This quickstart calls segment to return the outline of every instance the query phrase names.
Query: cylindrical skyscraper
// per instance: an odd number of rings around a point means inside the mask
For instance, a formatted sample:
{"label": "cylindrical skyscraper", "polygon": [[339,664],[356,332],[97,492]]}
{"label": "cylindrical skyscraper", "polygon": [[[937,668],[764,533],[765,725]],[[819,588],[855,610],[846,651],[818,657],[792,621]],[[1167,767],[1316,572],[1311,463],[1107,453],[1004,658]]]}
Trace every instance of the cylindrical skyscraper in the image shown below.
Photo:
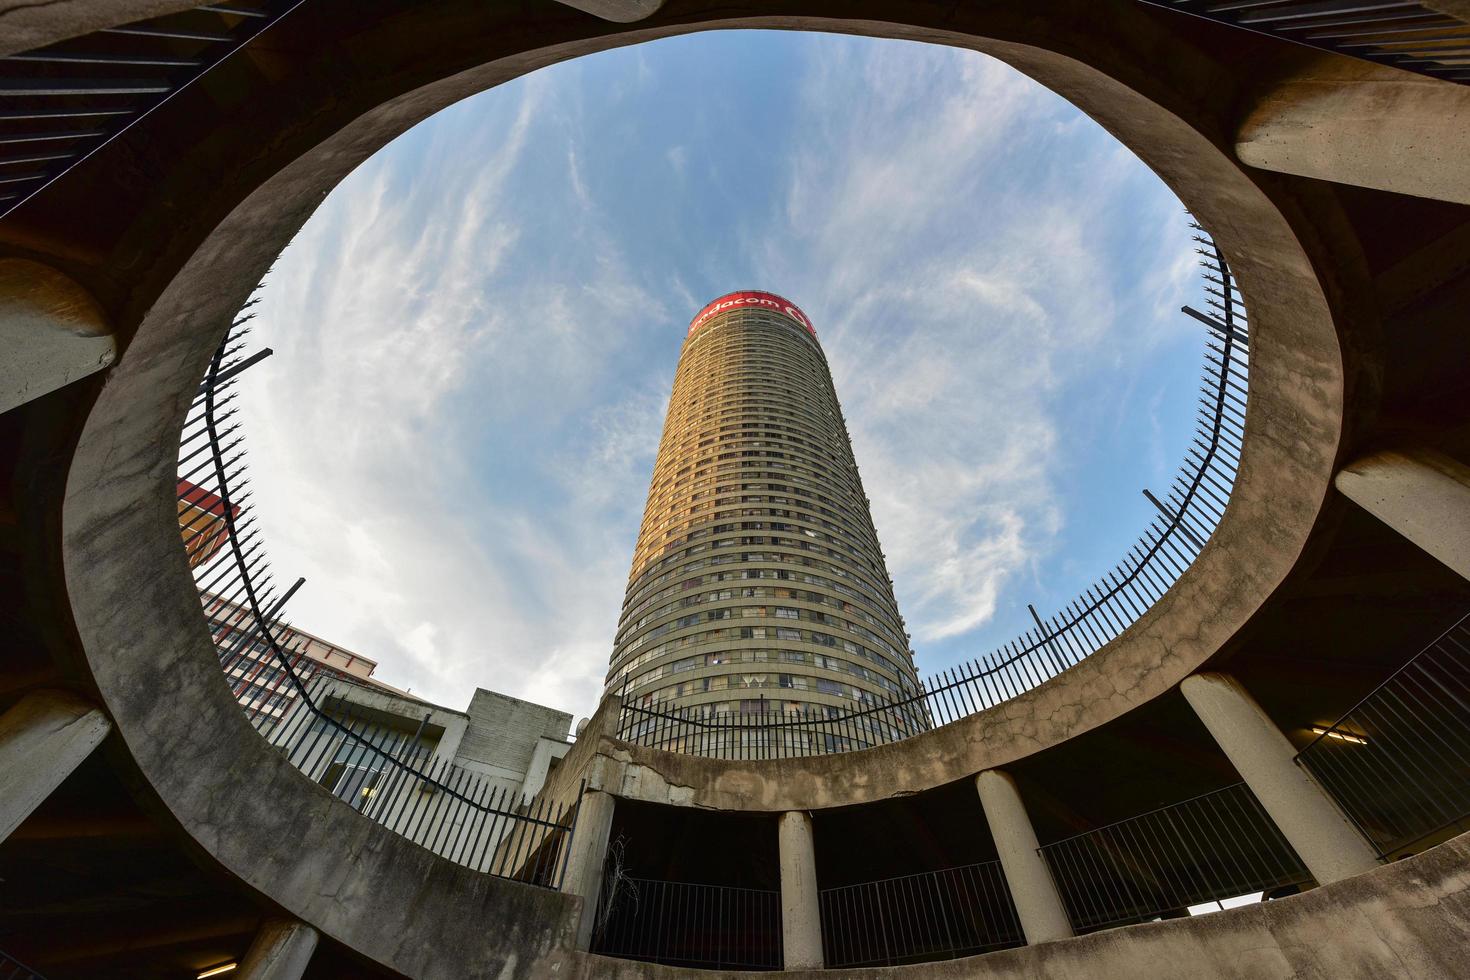
{"label": "cylindrical skyscraper", "polygon": [[[706,306],[692,321],[681,353],[611,661],[607,687],[631,704],[675,709],[699,717],[836,715],[904,699],[919,685],[827,363],[809,320],[793,303],[768,292],[728,293]],[[910,733],[916,722],[885,711],[866,719],[862,742],[884,741]]]}

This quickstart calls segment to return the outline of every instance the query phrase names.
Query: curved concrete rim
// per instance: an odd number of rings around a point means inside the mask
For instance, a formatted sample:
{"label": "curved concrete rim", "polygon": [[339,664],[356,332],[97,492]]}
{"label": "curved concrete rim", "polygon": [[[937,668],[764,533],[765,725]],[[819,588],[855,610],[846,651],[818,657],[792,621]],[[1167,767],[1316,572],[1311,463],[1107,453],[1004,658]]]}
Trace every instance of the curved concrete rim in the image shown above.
{"label": "curved concrete rim", "polygon": [[[1277,587],[1301,553],[1328,490],[1342,424],[1342,364],[1326,295],[1300,236],[1312,237],[1310,222],[1282,210],[1223,149],[1229,138],[1186,123],[1180,103],[1145,55],[1161,29],[1120,6],[1079,27],[1006,11],[927,11],[942,24],[794,16],[785,12],[714,22],[671,22],[632,30],[575,23],[580,36],[521,50],[522,36],[487,34],[485,64],[383,94],[388,76],[350,122],[319,133],[308,150],[263,147],[270,167],[252,160],[258,181],[234,191],[236,203],[174,272],[144,314],[88,417],[70,468],[63,512],[63,560],[75,626],[94,683],[134,764],[165,807],[209,857],[280,906],[355,950],[408,976],[523,975],[530,962],[566,951],[570,899],[459,869],[358,816],[286,764],[247,724],[221,678],[176,532],[174,451],[190,397],[227,323],[273,259],[331,187],[377,148],[438,108],[545,64],[614,46],[721,26],[816,29],[934,41],[979,50],[1007,61],[1069,99],[1129,145],[1174,188],[1231,257],[1253,316],[1253,372],[1246,449],[1231,506],[1214,540],[1170,593],[1110,647],[1032,693],[936,733],[867,753],[781,765],[789,789],[756,797],[738,766],[682,757],[658,762],[697,774],[703,803],[732,807],[805,808],[912,791],[878,770],[878,752],[913,770],[915,784],[932,785],[1023,756],[1086,731],[1166,691],[1215,653]],[[1115,28],[1142,32],[1142,40],[1079,47],[1080,39]],[[1188,67],[1229,86],[1224,70],[1204,61]],[[506,923],[487,945],[482,923]],[[516,902],[534,907],[535,916],[508,913]],[[309,114],[316,91],[295,94]]]}

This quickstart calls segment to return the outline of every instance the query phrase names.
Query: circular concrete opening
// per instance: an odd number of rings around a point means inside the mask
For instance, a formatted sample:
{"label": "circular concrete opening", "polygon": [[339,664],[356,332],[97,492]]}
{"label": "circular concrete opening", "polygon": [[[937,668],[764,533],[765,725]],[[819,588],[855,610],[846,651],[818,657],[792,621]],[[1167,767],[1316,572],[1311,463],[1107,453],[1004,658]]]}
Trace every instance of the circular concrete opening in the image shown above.
{"label": "circular concrete opening", "polygon": [[[760,809],[805,809],[936,785],[1067,739],[1162,693],[1215,654],[1278,585],[1296,560],[1325,496],[1341,426],[1342,367],[1326,291],[1319,279],[1323,246],[1300,204],[1241,168],[1223,148],[1238,80],[1220,65],[1195,57],[1151,16],[1130,8],[1058,17],[989,10],[926,12],[899,5],[866,22],[754,9],[746,20],[709,22],[692,13],[624,29],[576,18],[509,24],[502,10],[423,9],[407,21],[366,19],[343,27],[351,42],[326,52],[308,36],[325,25],[303,18],[273,46],[274,71],[250,77],[256,96],[215,131],[195,134],[158,164],[161,190],[141,194],[136,219],[114,247],[121,256],[144,250],[154,259],[135,285],[122,330],[130,341],[91,412],[69,475],[64,515],[65,561],[75,623],[97,686],[137,767],[162,801],[216,860],[282,905],[379,961],[418,972],[383,936],[397,934],[378,917],[344,921],[327,914],[315,883],[261,858],[304,803],[301,779],[273,762],[223,688],[178,544],[172,455],[188,398],[231,315],[328,190],[378,147],[442,106],[542,65],[621,44],[719,26],[818,29],[936,41],[993,54],[1067,98],[1120,139],[1168,183],[1231,256],[1254,321],[1250,429],[1230,510],[1209,546],[1167,597],[1113,644],[1060,678],[967,723],[872,752],[903,751],[905,764],[857,786],[842,756],[821,760],[754,803]],[[713,769],[698,774],[699,802],[750,807],[750,795]],[[353,866],[370,834],[365,829],[349,842],[327,836],[312,843],[333,866]],[[181,696],[157,698],[158,676],[167,676]],[[188,193],[193,209],[182,217],[168,202]],[[221,736],[201,743],[200,726]],[[120,473],[117,459],[137,461]]]}
{"label": "circular concrete opening", "polygon": [[[504,691],[590,715],[600,694],[685,321],[704,298],[735,282],[764,282],[804,301],[818,324],[921,677],[988,655],[1035,626],[1026,605],[1069,630],[1079,650],[1097,643],[1066,609],[1136,544],[1140,530],[1164,520],[1139,489],[1165,497],[1196,432],[1201,353],[1212,333],[1178,307],[1208,308],[1189,221],[1177,199],[1139,160],[1070,104],[999,61],[970,51],[914,42],[788,32],[722,31],[656,41],[551,66],[438,112],[362,163],[327,198],[275,264],[257,298],[249,343],[277,352],[251,374],[240,406],[254,459],[271,467],[254,482],[254,507],[276,566],[310,583],[291,603],[294,621],[380,660],[382,678],[447,703],[491,676]],[[1160,560],[1136,595],[1119,596],[1109,618],[1131,622],[1179,572]],[[762,675],[728,698],[781,697],[775,676]],[[445,501],[460,500],[453,539],[443,536]],[[1201,492],[1203,533],[1216,522],[1215,500]],[[1208,492],[1227,497],[1232,470],[1223,468]],[[640,698],[658,664],[627,680]],[[1189,534],[1176,535],[1186,558],[1198,550]],[[348,505],[323,487],[352,488]]]}

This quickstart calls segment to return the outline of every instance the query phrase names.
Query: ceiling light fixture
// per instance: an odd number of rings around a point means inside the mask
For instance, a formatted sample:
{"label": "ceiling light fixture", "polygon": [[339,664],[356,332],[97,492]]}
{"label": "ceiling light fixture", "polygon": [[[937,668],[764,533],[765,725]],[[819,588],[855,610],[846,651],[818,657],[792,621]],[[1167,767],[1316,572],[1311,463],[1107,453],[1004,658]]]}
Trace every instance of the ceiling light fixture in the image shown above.
{"label": "ceiling light fixture", "polygon": [[1326,728],[1319,726],[1312,726],[1310,730],[1313,734],[1339,740],[1345,741],[1353,744],[1364,745],[1368,744],[1366,738],[1345,732]]}
{"label": "ceiling light fixture", "polygon": [[196,975],[196,980],[205,980],[205,978],[214,977],[236,970],[239,964],[233,961],[206,970]]}

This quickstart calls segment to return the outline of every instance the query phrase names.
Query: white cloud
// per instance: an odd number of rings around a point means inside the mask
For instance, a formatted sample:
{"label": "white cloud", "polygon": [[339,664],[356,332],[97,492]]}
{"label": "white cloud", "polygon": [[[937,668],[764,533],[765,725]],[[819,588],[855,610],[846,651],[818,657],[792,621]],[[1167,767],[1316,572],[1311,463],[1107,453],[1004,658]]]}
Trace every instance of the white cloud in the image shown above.
{"label": "white cloud", "polygon": [[[962,635],[991,621],[1007,583],[1030,572],[1059,545],[1065,511],[1055,483],[1067,446],[1058,402],[1106,350],[1119,313],[1110,271],[1118,262],[1088,230],[1104,223],[1143,165],[1084,122],[1067,105],[1002,64],[969,52],[895,44],[812,44],[817,63],[802,92],[799,131],[813,134],[794,154],[786,200],[787,234],[767,243],[766,275],[789,288],[818,320],[901,605],[922,657],[923,645]],[[1162,297],[1177,280],[1172,267],[1166,280],[1150,285]]]}

